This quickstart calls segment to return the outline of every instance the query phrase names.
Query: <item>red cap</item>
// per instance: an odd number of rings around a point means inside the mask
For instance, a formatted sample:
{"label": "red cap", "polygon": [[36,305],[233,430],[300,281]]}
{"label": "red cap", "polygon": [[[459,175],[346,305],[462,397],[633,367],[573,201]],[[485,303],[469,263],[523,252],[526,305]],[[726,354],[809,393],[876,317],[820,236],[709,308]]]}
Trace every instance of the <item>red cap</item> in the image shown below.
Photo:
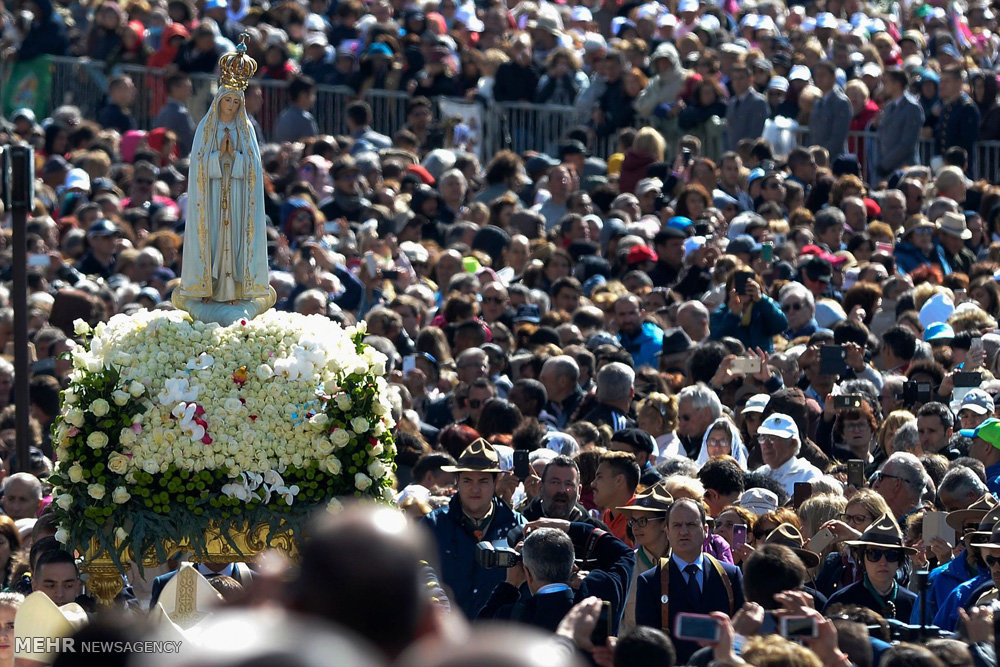
{"label": "red cap", "polygon": [[435,184],[435,180],[428,170],[421,165],[411,165],[406,167],[406,171],[417,175],[424,184],[432,186]]}
{"label": "red cap", "polygon": [[882,210],[878,203],[872,199],[867,197],[863,199],[863,201],[867,212],[867,216],[869,220],[877,219],[881,214]]}
{"label": "red cap", "polygon": [[838,256],[827,252],[817,245],[811,244],[803,247],[800,252],[800,255],[812,255],[826,260],[834,266],[838,266],[843,264],[847,261],[847,257]]}
{"label": "red cap", "polygon": [[628,253],[626,260],[628,264],[634,264],[646,261],[658,261],[658,254],[647,245],[638,245],[631,248]]}

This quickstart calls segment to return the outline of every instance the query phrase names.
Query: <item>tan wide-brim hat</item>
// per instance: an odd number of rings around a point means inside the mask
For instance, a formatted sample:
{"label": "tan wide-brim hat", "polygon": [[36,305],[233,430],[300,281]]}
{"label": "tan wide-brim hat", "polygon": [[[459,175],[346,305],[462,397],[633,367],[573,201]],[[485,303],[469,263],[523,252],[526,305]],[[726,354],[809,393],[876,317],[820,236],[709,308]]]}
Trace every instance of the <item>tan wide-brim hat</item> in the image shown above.
{"label": "tan wide-brim hat", "polygon": [[494,446],[482,438],[478,438],[463,450],[455,466],[442,466],[441,470],[449,473],[472,472],[497,473],[503,472],[500,466],[499,456]]}
{"label": "tan wide-brim hat", "polygon": [[884,514],[870,526],[865,531],[858,540],[844,541],[847,546],[856,547],[893,548],[909,554],[916,554],[916,549],[903,545],[903,533],[893,518]]}
{"label": "tan wide-brim hat", "polygon": [[818,554],[804,548],[805,541],[801,533],[793,524],[783,523],[770,532],[764,540],[765,544],[776,544],[788,547],[799,557],[807,568],[813,568],[819,565],[821,558]]}
{"label": "tan wide-brim hat", "polygon": [[965,509],[949,512],[946,521],[948,525],[960,533],[963,531],[964,527],[970,520],[974,520],[978,523],[992,510],[997,507],[998,503],[996,499],[991,493],[987,493]]}
{"label": "tan wide-brim hat", "polygon": [[661,514],[666,515],[673,503],[674,499],[662,485],[656,484],[636,496],[633,504],[625,506],[616,507],[615,511],[623,512],[627,514],[637,514],[642,515]]}

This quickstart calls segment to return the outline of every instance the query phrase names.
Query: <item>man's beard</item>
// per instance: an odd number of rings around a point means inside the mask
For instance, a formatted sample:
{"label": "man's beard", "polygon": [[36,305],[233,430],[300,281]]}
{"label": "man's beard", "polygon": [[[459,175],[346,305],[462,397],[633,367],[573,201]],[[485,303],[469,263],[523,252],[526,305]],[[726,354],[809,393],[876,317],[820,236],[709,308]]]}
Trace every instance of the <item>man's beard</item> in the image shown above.
{"label": "man's beard", "polygon": [[564,519],[568,518],[574,506],[567,494],[556,494],[547,502],[543,502],[543,510],[548,518]]}

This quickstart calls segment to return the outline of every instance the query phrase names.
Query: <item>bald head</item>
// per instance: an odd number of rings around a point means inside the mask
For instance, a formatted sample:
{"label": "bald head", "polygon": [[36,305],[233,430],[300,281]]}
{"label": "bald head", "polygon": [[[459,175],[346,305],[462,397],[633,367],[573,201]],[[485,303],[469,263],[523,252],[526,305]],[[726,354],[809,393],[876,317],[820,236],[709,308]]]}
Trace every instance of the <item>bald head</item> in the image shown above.
{"label": "bald head", "polygon": [[407,521],[403,514],[396,510],[360,502],[335,515],[318,517],[308,532],[309,537],[303,546],[299,577],[292,583],[290,606],[297,611],[337,623],[358,632],[391,657],[395,657],[414,641],[429,607],[428,568],[421,562],[435,552],[423,533]]}
{"label": "bald head", "polygon": [[36,517],[42,503],[43,493],[40,480],[32,474],[21,472],[7,477],[4,482],[2,504],[5,513],[13,520]]}

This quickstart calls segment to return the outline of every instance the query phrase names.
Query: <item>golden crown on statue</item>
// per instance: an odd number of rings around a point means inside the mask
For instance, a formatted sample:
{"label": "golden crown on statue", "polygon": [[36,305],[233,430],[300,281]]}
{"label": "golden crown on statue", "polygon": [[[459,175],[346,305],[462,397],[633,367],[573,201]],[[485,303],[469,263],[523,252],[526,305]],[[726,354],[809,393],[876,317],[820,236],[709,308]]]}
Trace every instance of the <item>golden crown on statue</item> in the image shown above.
{"label": "golden crown on statue", "polygon": [[220,70],[220,82],[223,86],[241,91],[246,89],[250,80],[257,71],[257,64],[255,60],[246,54],[247,48],[246,41],[249,37],[248,33],[243,33],[234,53],[229,53],[220,58],[219,64]]}

